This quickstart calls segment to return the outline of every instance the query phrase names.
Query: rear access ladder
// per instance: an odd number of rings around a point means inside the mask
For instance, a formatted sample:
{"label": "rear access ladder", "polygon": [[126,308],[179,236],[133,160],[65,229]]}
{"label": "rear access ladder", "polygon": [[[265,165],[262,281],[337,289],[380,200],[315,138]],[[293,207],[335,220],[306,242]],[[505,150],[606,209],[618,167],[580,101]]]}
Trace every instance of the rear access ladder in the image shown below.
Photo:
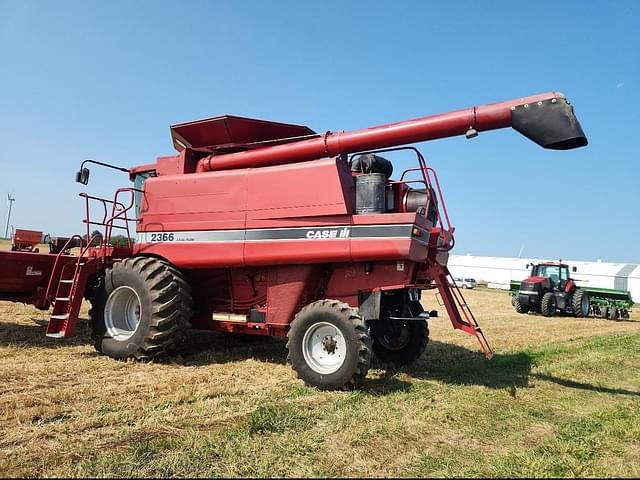
{"label": "rear access ladder", "polygon": [[446,266],[435,263],[430,268],[431,276],[435,281],[453,327],[476,337],[487,359],[493,358],[493,352],[480,327],[469,307]]}

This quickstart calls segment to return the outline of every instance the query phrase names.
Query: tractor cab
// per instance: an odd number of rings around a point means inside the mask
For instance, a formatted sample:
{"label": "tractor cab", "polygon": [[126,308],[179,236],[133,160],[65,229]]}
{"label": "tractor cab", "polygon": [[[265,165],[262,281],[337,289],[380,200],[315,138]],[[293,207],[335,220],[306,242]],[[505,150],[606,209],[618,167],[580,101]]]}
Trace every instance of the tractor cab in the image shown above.
{"label": "tractor cab", "polygon": [[561,290],[565,288],[570,279],[569,266],[565,264],[557,263],[544,263],[540,264],[533,264],[530,277],[524,281],[530,281],[533,283],[548,280],[549,286],[553,289]]}

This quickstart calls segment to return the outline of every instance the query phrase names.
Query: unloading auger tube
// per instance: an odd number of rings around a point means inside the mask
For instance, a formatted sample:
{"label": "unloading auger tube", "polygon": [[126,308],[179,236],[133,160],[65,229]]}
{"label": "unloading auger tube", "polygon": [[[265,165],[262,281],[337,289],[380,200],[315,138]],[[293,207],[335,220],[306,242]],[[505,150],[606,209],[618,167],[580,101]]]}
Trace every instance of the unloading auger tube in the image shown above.
{"label": "unloading auger tube", "polygon": [[542,94],[440,114],[433,115],[406,121],[349,132],[328,132],[311,139],[306,139],[282,145],[258,148],[253,150],[233,153],[210,155],[198,160],[197,172],[258,167],[298,162],[368,150],[378,149],[460,135],[465,135],[469,138],[476,136],[478,132],[511,127],[539,145],[547,149],[566,150],[584,146],[588,143],[571,105],[561,92],[550,92]]}

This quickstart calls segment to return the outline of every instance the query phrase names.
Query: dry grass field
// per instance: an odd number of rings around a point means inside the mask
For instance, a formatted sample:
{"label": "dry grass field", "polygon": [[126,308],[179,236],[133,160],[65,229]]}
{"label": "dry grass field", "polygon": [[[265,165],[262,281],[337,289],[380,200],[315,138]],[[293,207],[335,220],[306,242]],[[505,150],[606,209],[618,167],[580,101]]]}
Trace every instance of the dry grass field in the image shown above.
{"label": "dry grass field", "polygon": [[[424,357],[410,367],[396,369],[374,362],[363,388],[353,392],[323,392],[303,386],[286,363],[285,344],[279,340],[240,340],[207,333],[193,333],[190,351],[160,363],[117,362],[94,352],[86,327],[87,305],[83,309],[78,338],[61,342],[44,337],[47,314],[25,305],[0,302],[0,476],[322,476],[376,477],[391,476],[627,476],[640,477],[640,316],[635,311],[630,321],[516,315],[505,292],[478,289],[465,294],[497,354],[492,361],[484,360],[474,339],[452,329],[446,316],[431,320],[431,342]],[[422,299],[429,308],[436,308],[433,294]]]}

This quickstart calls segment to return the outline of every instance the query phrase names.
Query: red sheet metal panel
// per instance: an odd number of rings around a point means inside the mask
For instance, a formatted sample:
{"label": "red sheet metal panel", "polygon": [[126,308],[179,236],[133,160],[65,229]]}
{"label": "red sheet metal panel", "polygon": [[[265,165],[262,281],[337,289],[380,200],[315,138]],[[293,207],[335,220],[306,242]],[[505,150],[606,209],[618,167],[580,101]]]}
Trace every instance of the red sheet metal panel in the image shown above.
{"label": "red sheet metal panel", "polygon": [[174,125],[170,127],[174,146],[180,152],[186,147],[194,150],[205,149],[213,147],[235,147],[248,148],[248,144],[259,142],[268,142],[276,145],[278,140],[288,139],[292,137],[315,135],[314,131],[304,126],[226,115],[217,117]]}

